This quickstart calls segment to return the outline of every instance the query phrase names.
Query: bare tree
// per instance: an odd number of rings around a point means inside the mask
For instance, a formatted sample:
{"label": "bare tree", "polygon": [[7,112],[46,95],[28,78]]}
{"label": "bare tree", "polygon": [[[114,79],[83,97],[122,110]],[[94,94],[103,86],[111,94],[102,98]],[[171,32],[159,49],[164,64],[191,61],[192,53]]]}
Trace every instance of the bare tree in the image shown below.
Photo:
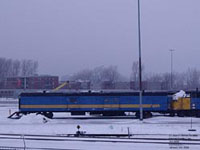
{"label": "bare tree", "polygon": [[90,81],[92,77],[92,71],[88,69],[84,69],[86,70],[82,70],[74,74],[71,78],[71,80],[89,80]]}
{"label": "bare tree", "polygon": [[0,58],[0,79],[4,79],[8,77],[13,77],[21,75],[26,76],[28,76],[33,75],[37,73],[38,63],[37,61],[29,60],[24,60],[22,61],[10,59],[2,58]]}
{"label": "bare tree", "polygon": [[0,78],[3,79],[6,75],[6,70],[5,65],[6,59],[4,58],[0,58]]}
{"label": "bare tree", "polygon": [[178,90],[182,89],[183,90],[187,90],[187,89],[186,74],[184,73],[174,73],[173,76],[173,89],[177,89]]}
{"label": "bare tree", "polygon": [[88,69],[82,70],[74,74],[71,78],[71,79],[76,80],[80,79],[83,80],[89,80],[93,82],[94,83],[105,81],[105,80],[108,81],[114,82],[118,80],[119,76],[119,71],[118,73],[117,68],[116,66],[112,66],[106,67],[101,66],[99,67],[94,68],[96,69],[90,70]]}
{"label": "bare tree", "polygon": [[120,79],[124,79],[124,77],[118,72],[117,67],[118,66],[110,66],[108,67],[101,66],[97,67],[92,70],[87,69],[83,70],[80,71],[71,76],[70,80],[89,80],[94,88],[99,88],[104,81],[109,82],[112,84]]}
{"label": "bare tree", "polygon": [[[131,81],[133,81],[138,82],[139,80],[139,62],[138,61],[134,61],[132,65],[132,69],[131,72],[132,70],[131,75]],[[142,66],[141,70],[142,68],[141,72],[142,70],[142,76],[144,76],[144,69],[145,67],[143,63]]]}
{"label": "bare tree", "polygon": [[170,89],[171,75],[170,73],[164,73],[162,76],[162,90],[169,90]]}
{"label": "bare tree", "polygon": [[152,82],[162,82],[162,75],[160,74],[151,74],[151,76],[150,74],[146,80]]}
{"label": "bare tree", "polygon": [[27,72],[29,72],[30,60],[22,60],[21,65],[21,72],[22,76],[28,76],[29,73]]}
{"label": "bare tree", "polygon": [[12,76],[12,68],[13,70],[12,66],[13,68],[13,63],[12,59],[7,59],[4,66],[5,68],[6,77],[8,77]]}
{"label": "bare tree", "polygon": [[37,61],[33,61],[32,68],[32,75],[33,75],[37,74],[38,70],[38,66],[39,66]]}
{"label": "bare tree", "polygon": [[21,64],[19,60],[14,60],[12,64],[11,76],[19,76],[21,67]]}
{"label": "bare tree", "polygon": [[103,74],[104,66],[100,66],[95,68],[94,68],[92,72],[92,79],[91,79],[93,84],[97,85],[101,83],[99,82],[102,82],[103,78]]}
{"label": "bare tree", "polygon": [[12,65],[12,60],[10,59],[0,58],[0,78],[2,79],[11,75]]}
{"label": "bare tree", "polygon": [[132,69],[131,78],[132,81],[138,82],[139,78],[139,62],[138,61],[134,61],[132,65]]}
{"label": "bare tree", "polygon": [[186,73],[187,88],[190,89],[194,89],[199,87],[200,79],[200,73],[197,69],[189,68]]}
{"label": "bare tree", "polygon": [[33,75],[37,73],[38,63],[37,61],[29,60],[22,60],[21,65],[21,75],[24,76],[29,76]]}
{"label": "bare tree", "polygon": [[103,80],[108,81],[112,83],[113,83],[117,81],[118,81],[120,75],[117,69],[117,66],[110,66],[108,67],[103,69],[102,76],[103,74]]}

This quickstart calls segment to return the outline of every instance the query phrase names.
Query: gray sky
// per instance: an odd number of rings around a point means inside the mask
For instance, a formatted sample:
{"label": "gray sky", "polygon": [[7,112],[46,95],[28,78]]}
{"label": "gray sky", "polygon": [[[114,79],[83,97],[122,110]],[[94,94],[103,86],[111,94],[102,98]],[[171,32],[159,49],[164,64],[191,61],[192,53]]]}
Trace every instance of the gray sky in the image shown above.
{"label": "gray sky", "polygon": [[[61,75],[71,74],[82,69],[91,68],[103,65],[117,65],[120,72],[128,77],[130,75],[132,62],[138,60],[137,19],[137,0],[16,0],[0,0],[0,57],[19,59],[31,59],[39,61],[39,73],[46,74]],[[170,71],[170,54],[169,49],[175,49],[174,56],[174,69],[180,71],[184,71],[189,67],[195,67],[200,69],[199,61],[200,53],[200,0],[141,0],[142,46],[142,60],[145,66],[146,72],[155,72],[157,73]]]}

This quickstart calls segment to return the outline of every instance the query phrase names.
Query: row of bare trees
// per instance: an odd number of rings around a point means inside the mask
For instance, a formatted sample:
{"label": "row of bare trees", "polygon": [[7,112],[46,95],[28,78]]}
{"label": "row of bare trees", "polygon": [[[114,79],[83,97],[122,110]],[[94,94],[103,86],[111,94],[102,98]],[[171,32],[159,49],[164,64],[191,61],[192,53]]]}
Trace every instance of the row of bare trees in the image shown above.
{"label": "row of bare trees", "polygon": [[2,58],[0,58],[0,79],[6,78],[6,77],[23,76],[28,76],[35,75],[37,72],[38,66],[38,62],[36,61],[30,60],[24,59],[26,60],[17,60]]}
{"label": "row of bare trees", "polygon": [[91,82],[93,86],[97,86],[103,82],[107,81],[111,83],[112,83],[125,80],[125,76],[124,78],[118,71],[117,66],[110,66],[106,67],[102,66],[100,66],[93,69],[88,69],[82,70],[72,75],[69,79],[72,80],[82,80],[86,81],[87,80]]}
{"label": "row of bare trees", "polygon": [[[187,71],[181,73],[175,72],[174,71],[171,77],[171,73],[149,73],[145,72],[145,68],[143,64],[142,66],[143,78],[143,89],[150,90],[192,90],[198,88],[200,88],[200,71],[194,68],[190,68],[186,70]],[[93,69],[88,69],[82,70],[72,75],[68,80],[74,80],[72,81],[78,80],[82,80],[86,81],[86,80],[90,81],[93,86],[95,87],[95,85],[99,85],[103,82],[115,83],[118,82],[130,82],[118,72],[117,66],[109,66],[107,67],[101,66]],[[134,89],[139,89],[139,71],[138,67],[139,63],[135,61],[132,66],[132,71],[131,75],[130,80],[134,85]]]}
{"label": "row of bare trees", "polygon": [[[142,65],[143,79],[143,81],[147,83],[148,85],[147,89],[152,90],[152,89],[157,90],[171,90],[169,89],[176,90],[181,90],[179,89],[188,90],[192,90],[198,88],[200,88],[200,71],[195,68],[189,68],[184,72],[179,73],[177,72],[173,72],[171,76],[171,73],[146,73],[144,70],[144,65]],[[137,61],[134,61],[132,67],[131,81],[133,81],[137,84],[138,84],[139,78],[138,73],[139,75],[138,65],[139,65]]]}

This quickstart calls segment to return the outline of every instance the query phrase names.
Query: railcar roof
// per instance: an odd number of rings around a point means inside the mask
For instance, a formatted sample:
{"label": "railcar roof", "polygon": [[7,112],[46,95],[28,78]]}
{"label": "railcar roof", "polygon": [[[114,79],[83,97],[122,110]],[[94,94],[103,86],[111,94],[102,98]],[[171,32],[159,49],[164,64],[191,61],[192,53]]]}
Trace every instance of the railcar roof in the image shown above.
{"label": "railcar roof", "polygon": [[[94,92],[88,91],[90,92],[42,92],[26,93],[21,93],[20,96],[139,96],[139,92],[138,91],[132,92],[108,92],[102,91],[98,92]],[[172,95],[175,93],[173,92],[154,92],[150,91],[152,92],[143,92],[143,96],[152,96],[150,95],[159,96],[163,96]]]}

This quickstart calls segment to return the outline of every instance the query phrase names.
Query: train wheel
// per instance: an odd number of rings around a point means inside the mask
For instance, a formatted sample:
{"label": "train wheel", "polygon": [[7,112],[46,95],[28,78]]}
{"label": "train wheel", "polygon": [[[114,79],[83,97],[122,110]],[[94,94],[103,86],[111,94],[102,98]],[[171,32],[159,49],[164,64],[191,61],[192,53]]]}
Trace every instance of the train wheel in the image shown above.
{"label": "train wheel", "polygon": [[48,118],[52,119],[53,117],[53,113],[51,112],[44,112],[43,115]]}
{"label": "train wheel", "polygon": [[175,113],[174,112],[170,112],[170,116],[173,117],[175,116]]}
{"label": "train wheel", "polygon": [[200,118],[200,111],[196,111],[196,112],[195,116],[199,118]]}
{"label": "train wheel", "polygon": [[[150,112],[143,112],[143,118],[151,118],[152,117],[152,113]],[[135,115],[138,120],[140,117],[140,112],[136,112]]]}
{"label": "train wheel", "polygon": [[138,120],[140,117],[140,112],[136,112],[135,115]]}
{"label": "train wheel", "polygon": [[143,118],[151,118],[152,117],[152,113],[150,112],[144,112],[143,116],[145,117]]}
{"label": "train wheel", "polygon": [[185,115],[183,111],[179,111],[178,113],[177,111],[177,116],[180,117],[184,117]]}

